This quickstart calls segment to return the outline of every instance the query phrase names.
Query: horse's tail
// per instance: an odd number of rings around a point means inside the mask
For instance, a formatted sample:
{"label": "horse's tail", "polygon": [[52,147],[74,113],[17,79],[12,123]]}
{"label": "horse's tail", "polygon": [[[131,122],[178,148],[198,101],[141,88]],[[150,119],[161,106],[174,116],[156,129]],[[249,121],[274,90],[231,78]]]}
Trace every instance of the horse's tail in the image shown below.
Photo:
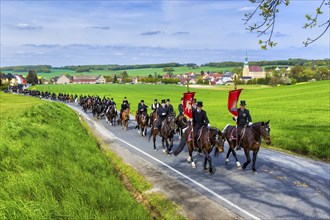
{"label": "horse's tail", "polygon": [[148,140],[149,143],[151,138],[151,137],[153,134],[154,127],[152,127],[150,133]]}
{"label": "horse's tail", "polygon": [[183,149],[186,144],[186,135],[182,135],[182,138],[180,143],[176,150],[175,149],[174,155],[177,156]]}

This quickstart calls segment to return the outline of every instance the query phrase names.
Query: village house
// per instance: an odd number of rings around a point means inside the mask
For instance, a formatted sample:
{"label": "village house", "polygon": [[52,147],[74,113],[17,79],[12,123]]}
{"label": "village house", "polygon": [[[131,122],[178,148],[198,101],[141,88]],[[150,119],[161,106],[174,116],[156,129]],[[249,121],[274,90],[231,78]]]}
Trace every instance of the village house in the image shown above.
{"label": "village house", "polygon": [[11,85],[15,85],[17,84],[17,80],[16,76],[10,73],[6,74],[0,74],[1,79],[3,83],[9,83]]}
{"label": "village house", "polygon": [[96,82],[96,76],[90,75],[74,75],[73,77],[73,81],[71,81],[75,84],[95,84]]}
{"label": "village house", "polygon": [[15,76],[17,80],[17,84],[19,84],[26,85],[27,83],[26,79],[21,75],[17,75],[17,73]]}
{"label": "village house", "polygon": [[100,75],[96,77],[96,83],[101,84],[105,84],[106,82],[105,78],[102,76]]}
{"label": "village house", "polygon": [[64,75],[60,76],[55,78],[56,82],[56,84],[67,84],[71,83],[71,82],[70,78]]}

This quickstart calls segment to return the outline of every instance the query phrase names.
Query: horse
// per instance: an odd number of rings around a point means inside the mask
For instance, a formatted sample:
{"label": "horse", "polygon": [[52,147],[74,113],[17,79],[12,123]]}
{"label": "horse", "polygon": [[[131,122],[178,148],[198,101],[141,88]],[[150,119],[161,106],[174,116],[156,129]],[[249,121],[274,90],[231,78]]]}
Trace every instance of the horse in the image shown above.
{"label": "horse", "polygon": [[180,134],[179,135],[179,140],[183,139],[182,138],[183,133],[183,129],[187,127],[188,126],[187,123],[188,122],[186,117],[183,115],[178,115],[175,121],[175,122],[177,126],[176,133]]}
{"label": "horse", "polygon": [[139,135],[140,133],[142,136],[146,136],[147,132],[148,125],[149,121],[149,117],[147,113],[146,112],[142,112],[139,117],[138,115],[137,118],[137,124],[136,128],[138,128]]}
{"label": "horse", "polygon": [[106,118],[107,122],[113,126],[115,126],[115,120],[117,116],[117,112],[114,106],[112,105],[110,105],[106,111]]}
{"label": "horse", "polygon": [[121,118],[118,119],[118,124],[120,124],[123,129],[126,130],[127,130],[128,126],[128,122],[130,117],[130,110],[131,109],[127,108],[121,113]]}
{"label": "horse", "polygon": [[158,118],[157,111],[155,110],[151,113],[150,114],[150,120],[149,127],[151,127],[154,121],[156,121]]}
{"label": "horse", "polygon": [[[162,138],[162,145],[164,154],[166,154],[168,155],[172,153],[173,141],[173,139],[175,131],[175,115],[174,114],[167,116],[162,123],[162,125],[160,131],[158,130],[157,125],[157,121],[154,121],[152,126],[149,138],[149,142],[151,138],[152,135],[153,137],[153,144],[155,152],[157,150],[156,145],[156,138],[159,133]],[[165,147],[165,143],[166,145],[166,150]]]}
{"label": "horse", "polygon": [[[254,123],[250,126],[246,126],[245,131],[242,131],[241,144],[243,147],[246,158],[246,161],[241,168],[246,169],[247,165],[251,162],[249,151],[250,152],[251,149],[253,152],[253,157],[252,170],[256,175],[257,171],[255,167],[257,155],[260,148],[261,143],[261,139],[262,137],[265,141],[267,145],[271,145],[270,132],[269,121],[265,122],[260,122]],[[232,152],[236,160],[237,163],[238,162],[234,148],[236,144],[236,139],[231,138],[233,130],[236,127],[227,125],[224,130],[225,135],[228,143],[229,143],[229,149],[226,158],[226,163],[230,162],[228,158],[230,154]]]}
{"label": "horse", "polygon": [[[212,176],[215,172],[215,168],[213,170],[212,161],[210,154],[215,146],[214,156],[215,158],[219,156],[220,153],[224,152],[224,144],[225,138],[223,134],[219,129],[211,127],[209,129],[207,126],[203,126],[199,129],[198,134],[197,145],[199,149],[203,152],[204,156],[204,171],[208,171]],[[188,145],[189,157],[188,155],[187,161],[192,164],[192,168],[196,168],[195,162],[193,160],[192,153],[194,149],[194,144],[193,142],[194,138],[192,137],[193,131],[192,126],[189,126],[184,132],[180,143],[177,149],[175,150],[174,155],[177,156],[183,149],[186,144]],[[207,168],[207,161],[209,164],[209,168]]]}

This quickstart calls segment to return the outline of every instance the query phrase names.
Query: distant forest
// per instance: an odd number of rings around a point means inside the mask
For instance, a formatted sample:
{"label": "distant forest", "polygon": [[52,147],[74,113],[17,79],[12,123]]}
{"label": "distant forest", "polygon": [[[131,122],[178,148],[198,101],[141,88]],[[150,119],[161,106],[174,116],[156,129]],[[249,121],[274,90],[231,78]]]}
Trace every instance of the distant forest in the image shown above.
{"label": "distant forest", "polygon": [[[115,64],[103,65],[79,65],[75,66],[73,65],[69,66],[57,67],[53,67],[50,65],[34,65],[14,66],[2,67],[0,70],[4,71],[23,72],[27,72],[34,69],[37,73],[50,73],[52,69],[69,69],[78,72],[87,72],[95,70],[99,70],[110,71],[135,69],[150,68],[158,68],[175,67],[186,66],[194,68],[198,67],[198,65],[193,63],[184,64],[174,63],[163,63],[159,64],[150,64],[128,65],[119,65]],[[267,66],[269,70],[275,68],[278,66],[296,66],[294,65],[303,66],[309,64],[320,66],[324,66],[329,68],[330,63],[330,59],[317,60],[299,59],[287,59],[289,60],[265,61],[249,61],[249,66]],[[203,64],[200,66],[219,67],[242,67],[242,62],[235,62],[230,61],[226,62],[212,62]]]}

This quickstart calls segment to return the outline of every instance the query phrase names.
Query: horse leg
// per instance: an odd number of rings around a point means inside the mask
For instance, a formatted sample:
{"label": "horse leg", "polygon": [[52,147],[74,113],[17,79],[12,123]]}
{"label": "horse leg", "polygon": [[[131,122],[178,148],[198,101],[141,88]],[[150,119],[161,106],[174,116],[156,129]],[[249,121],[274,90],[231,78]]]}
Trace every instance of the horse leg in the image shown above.
{"label": "horse leg", "polygon": [[230,145],[229,144],[229,148],[226,156],[226,164],[230,163],[229,162],[229,157],[231,152],[233,152],[233,151]]}
{"label": "horse leg", "polygon": [[192,154],[194,149],[193,145],[192,147],[192,142],[191,141],[189,145],[188,146],[189,155],[188,160],[189,163],[189,158],[192,166],[192,168],[196,168],[196,165],[194,161],[193,160]]}
{"label": "horse leg", "polygon": [[204,168],[204,171],[207,171],[208,170],[206,166],[207,166],[207,156],[205,154],[204,161],[204,166],[203,164]]}
{"label": "horse leg", "polygon": [[210,175],[213,175],[215,173],[215,169],[213,169],[212,164],[212,160],[210,156],[208,155],[207,154],[207,159],[209,163],[209,171]]}
{"label": "horse leg", "polygon": [[148,135],[147,134],[147,127],[148,129],[147,124],[144,129],[144,136]]}
{"label": "horse leg", "polygon": [[169,154],[172,154],[173,153],[171,149],[172,149],[173,145],[173,138],[174,140],[173,136],[171,139],[170,137],[170,145],[169,150]]}
{"label": "horse leg", "polygon": [[245,148],[244,148],[244,150],[246,158],[247,161],[244,163],[242,168],[245,169],[247,166],[251,161],[249,151],[249,149]]}
{"label": "horse leg", "polygon": [[256,163],[257,156],[259,149],[258,147],[257,149],[253,151],[253,156],[252,169],[255,174],[257,173],[257,171],[255,167]]}
{"label": "horse leg", "polygon": [[166,146],[168,144],[166,139],[162,137],[162,141],[163,153],[166,154],[167,150],[166,151],[165,146],[164,142],[166,141]]}
{"label": "horse leg", "polygon": [[239,162],[235,151],[233,150],[232,149],[232,153],[236,161],[237,168],[240,169],[241,167],[241,166],[240,162]]}
{"label": "horse leg", "polygon": [[154,147],[154,151],[157,151],[156,144],[156,140],[157,132],[156,134],[153,130],[153,141]]}

